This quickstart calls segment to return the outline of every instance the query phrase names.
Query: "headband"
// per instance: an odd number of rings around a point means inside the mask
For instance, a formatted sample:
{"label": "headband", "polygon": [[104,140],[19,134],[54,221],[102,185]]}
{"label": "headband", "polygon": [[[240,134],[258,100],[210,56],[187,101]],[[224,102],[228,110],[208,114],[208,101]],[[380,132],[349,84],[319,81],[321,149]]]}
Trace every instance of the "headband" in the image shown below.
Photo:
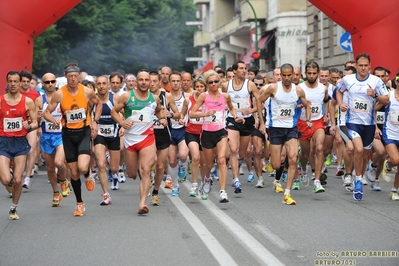
{"label": "headband", "polygon": [[64,72],[67,73],[76,72],[80,72],[80,68],[76,66],[77,67],[71,67],[65,68]]}

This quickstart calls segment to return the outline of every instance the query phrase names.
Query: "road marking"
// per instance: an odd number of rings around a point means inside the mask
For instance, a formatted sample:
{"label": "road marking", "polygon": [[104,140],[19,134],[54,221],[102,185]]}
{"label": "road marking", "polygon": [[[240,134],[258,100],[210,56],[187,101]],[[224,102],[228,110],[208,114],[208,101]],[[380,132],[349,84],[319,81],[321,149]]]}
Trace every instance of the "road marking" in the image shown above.
{"label": "road marking", "polygon": [[275,234],[269,229],[265,226],[257,223],[252,225],[263,235],[267,238],[274,244],[279,248],[286,251],[291,250],[293,250],[292,249],[288,243],[283,240]]}
{"label": "road marking", "polygon": [[[217,206],[213,202],[209,200],[200,200],[201,203],[205,205],[214,216],[224,225],[226,229],[230,231],[233,236],[237,239],[239,243],[245,247],[253,256],[256,259],[261,263],[267,265],[274,265],[272,266],[285,265],[258,241],[242,227],[227,215]],[[182,183],[189,190],[191,187],[191,183],[187,181]]]}
{"label": "road marking", "polygon": [[206,227],[197,217],[185,204],[179,197],[171,196],[170,194],[170,190],[166,190],[165,188],[161,187],[164,193],[166,194],[182,215],[192,227],[197,234],[201,239],[205,245],[219,263],[220,265],[227,266],[233,265],[234,266],[239,266],[235,261],[219,242]]}

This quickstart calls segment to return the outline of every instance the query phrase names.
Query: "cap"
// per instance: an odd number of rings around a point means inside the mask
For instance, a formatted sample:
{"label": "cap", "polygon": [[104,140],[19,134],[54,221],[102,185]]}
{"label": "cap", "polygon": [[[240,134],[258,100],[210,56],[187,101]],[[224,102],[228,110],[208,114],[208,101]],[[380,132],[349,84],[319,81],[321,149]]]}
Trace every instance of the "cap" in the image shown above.
{"label": "cap", "polygon": [[89,81],[94,82],[94,80],[93,76],[89,75],[88,74],[85,78],[85,80]]}

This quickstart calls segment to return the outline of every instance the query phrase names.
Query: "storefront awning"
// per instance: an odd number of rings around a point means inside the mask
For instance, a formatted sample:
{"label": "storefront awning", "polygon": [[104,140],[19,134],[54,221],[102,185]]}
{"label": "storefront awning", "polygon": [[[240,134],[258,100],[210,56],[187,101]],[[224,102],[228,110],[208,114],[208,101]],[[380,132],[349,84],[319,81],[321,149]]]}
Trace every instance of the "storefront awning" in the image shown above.
{"label": "storefront awning", "polygon": [[[250,64],[251,58],[252,60],[252,55],[255,51],[255,47],[252,47],[242,59],[246,64]],[[267,35],[263,37],[258,41],[258,47],[259,49],[263,49],[263,47],[271,35]]]}

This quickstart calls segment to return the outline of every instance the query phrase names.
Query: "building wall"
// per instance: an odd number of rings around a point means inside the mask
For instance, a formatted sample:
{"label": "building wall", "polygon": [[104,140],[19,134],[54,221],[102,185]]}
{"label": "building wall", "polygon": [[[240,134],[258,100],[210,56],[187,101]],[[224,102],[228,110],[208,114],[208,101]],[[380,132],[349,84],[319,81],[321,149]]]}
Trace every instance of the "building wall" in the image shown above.
{"label": "building wall", "polygon": [[309,36],[307,44],[307,60],[316,60],[320,66],[331,67],[329,68],[335,67],[342,71],[343,69],[344,63],[349,60],[353,60],[353,53],[345,52],[338,44],[341,34],[345,32],[342,28],[330,19],[312,4],[308,3],[307,12],[307,29]]}

